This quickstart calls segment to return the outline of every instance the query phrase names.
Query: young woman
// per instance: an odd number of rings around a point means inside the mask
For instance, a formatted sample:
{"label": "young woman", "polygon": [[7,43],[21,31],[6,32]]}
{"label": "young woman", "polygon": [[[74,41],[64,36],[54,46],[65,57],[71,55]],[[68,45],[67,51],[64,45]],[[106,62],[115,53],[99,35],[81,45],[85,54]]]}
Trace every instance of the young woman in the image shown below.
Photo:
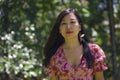
{"label": "young woman", "polygon": [[51,80],[93,80],[94,77],[95,79],[96,80],[104,80],[103,71],[107,69],[107,67],[105,61],[105,55],[103,51],[98,45],[88,42],[88,40],[84,31],[83,25],[80,17],[77,11],[73,9],[69,8],[60,13],[52,30],[44,49],[45,56],[44,63],[45,67],[46,65],[46,69],[45,71],[51,78]]}

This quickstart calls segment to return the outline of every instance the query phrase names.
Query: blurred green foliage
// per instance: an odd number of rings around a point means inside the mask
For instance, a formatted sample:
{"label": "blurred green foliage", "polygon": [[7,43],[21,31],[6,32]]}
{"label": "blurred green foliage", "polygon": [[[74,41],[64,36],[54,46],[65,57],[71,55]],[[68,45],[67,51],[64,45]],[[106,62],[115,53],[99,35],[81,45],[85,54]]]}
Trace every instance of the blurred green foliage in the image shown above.
{"label": "blurred green foliage", "polygon": [[[111,80],[112,76],[112,66],[111,55],[112,53],[111,48],[110,35],[108,19],[108,14],[106,4],[103,0],[93,0],[95,1],[89,0],[75,0],[77,1],[71,0],[0,0],[0,80],[39,80],[43,78],[47,78],[44,74],[44,68],[42,64],[42,59],[44,58],[43,53],[43,48],[46,42],[52,27],[55,22],[57,16],[60,12],[66,8],[71,7],[77,9],[80,14],[83,20],[84,26],[86,30],[88,36],[90,40],[98,44],[102,47],[106,54],[107,60],[106,58],[107,65],[108,63],[109,68],[105,73],[105,80]],[[120,54],[118,54],[119,51],[120,53],[120,20],[119,15],[120,17],[120,2],[114,5],[115,29],[117,52],[117,58],[116,56],[117,62],[119,62],[120,62]],[[118,63],[117,64],[118,70],[120,70],[120,64]]]}

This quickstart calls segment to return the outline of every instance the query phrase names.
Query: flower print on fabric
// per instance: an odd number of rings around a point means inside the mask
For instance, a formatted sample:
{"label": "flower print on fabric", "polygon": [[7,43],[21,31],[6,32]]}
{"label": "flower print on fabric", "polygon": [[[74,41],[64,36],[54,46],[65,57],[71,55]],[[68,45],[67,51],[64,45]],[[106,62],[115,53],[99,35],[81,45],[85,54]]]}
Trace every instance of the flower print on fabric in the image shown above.
{"label": "flower print on fabric", "polygon": [[65,57],[65,56],[62,46],[59,47],[54,56],[52,56],[49,66],[46,69],[46,74],[50,75],[48,76],[54,76],[52,75],[58,76],[60,80],[67,80],[65,79],[70,80],[93,80],[94,72],[97,72],[102,71],[107,69],[106,62],[105,64],[104,58],[105,60],[105,55],[103,51],[99,46],[95,44],[89,43],[90,51],[91,51],[94,58],[94,67],[89,69],[90,68],[87,68],[86,60],[84,56],[82,57],[79,65],[75,67],[72,67],[67,61]]}

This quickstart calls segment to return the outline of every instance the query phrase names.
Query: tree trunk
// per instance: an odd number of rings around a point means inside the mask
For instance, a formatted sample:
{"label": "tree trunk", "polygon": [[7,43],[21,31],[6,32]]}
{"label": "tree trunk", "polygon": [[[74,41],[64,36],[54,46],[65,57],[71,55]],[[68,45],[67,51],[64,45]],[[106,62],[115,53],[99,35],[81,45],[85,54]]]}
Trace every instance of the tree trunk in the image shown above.
{"label": "tree trunk", "polygon": [[116,51],[115,38],[115,33],[114,22],[113,9],[113,0],[107,0],[108,12],[109,19],[110,33],[111,41],[112,55],[111,54],[112,58],[113,70],[113,80],[118,80],[117,73],[117,69],[118,71],[117,66],[116,55]]}

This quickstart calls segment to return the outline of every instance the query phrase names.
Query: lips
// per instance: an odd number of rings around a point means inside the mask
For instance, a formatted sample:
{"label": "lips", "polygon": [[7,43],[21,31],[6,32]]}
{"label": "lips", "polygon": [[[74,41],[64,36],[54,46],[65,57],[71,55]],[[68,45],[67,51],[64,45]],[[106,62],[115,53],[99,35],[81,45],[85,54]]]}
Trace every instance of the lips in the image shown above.
{"label": "lips", "polygon": [[72,31],[67,31],[66,34],[70,34],[74,32]]}

